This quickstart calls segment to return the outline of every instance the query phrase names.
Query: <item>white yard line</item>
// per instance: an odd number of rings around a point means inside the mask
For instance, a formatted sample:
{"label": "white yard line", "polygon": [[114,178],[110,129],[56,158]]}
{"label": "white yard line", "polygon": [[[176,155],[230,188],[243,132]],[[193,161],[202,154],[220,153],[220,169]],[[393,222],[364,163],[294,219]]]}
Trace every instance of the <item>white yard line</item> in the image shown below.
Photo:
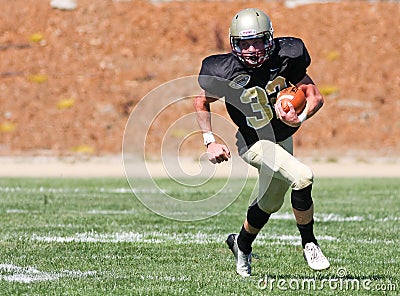
{"label": "white yard line", "polygon": [[[56,242],[57,243],[135,243],[158,244],[171,243],[180,245],[193,244],[203,244],[220,243],[224,242],[226,238],[226,234],[187,233],[183,234],[156,232],[142,232],[144,233],[132,232],[104,233],[84,232],[86,233],[78,233],[72,236],[61,236],[39,235],[33,234],[30,239],[34,241],[50,243]],[[301,240],[299,235],[286,235],[264,234],[259,234],[254,244],[256,246],[279,245],[292,245],[296,246],[300,245]],[[376,239],[366,239],[358,240],[350,240],[357,244],[377,244],[394,245],[398,243],[396,240]],[[319,236],[318,241],[330,241],[341,242],[339,238],[331,236]]]}
{"label": "white yard line", "polygon": [[[82,233],[78,233],[72,236],[59,236],[41,235],[33,234],[30,238],[31,240],[36,241],[50,243],[54,242],[61,243],[88,243],[86,242],[95,243],[140,243],[161,244],[171,242],[175,244],[202,244],[219,243],[224,242],[226,238],[226,234],[189,233],[179,233],[153,232],[145,232],[141,233],[137,232],[125,232],[107,233],[86,232]],[[300,237],[297,235],[286,235],[264,234],[260,234],[255,242],[255,245],[285,244],[298,245],[300,244]],[[353,240],[357,243],[378,244],[395,244],[396,242],[392,240],[370,239],[363,240]],[[331,236],[320,236],[317,238],[321,241],[340,241],[339,238]]]}
{"label": "white yard line", "polygon": [[[396,216],[389,216],[385,217],[375,218],[371,216],[343,216],[338,214],[332,213],[316,213],[314,217],[316,222],[356,222],[371,221],[382,222],[399,221],[400,217]],[[133,209],[125,210],[112,210],[92,209],[85,211],[62,211],[65,213],[78,213],[92,215],[134,215],[139,213],[138,211]],[[290,212],[279,212],[271,215],[271,220],[294,220],[294,215]],[[5,212],[9,214],[13,214],[42,213],[38,210],[12,209],[6,209]],[[185,212],[180,213],[183,215],[188,214]]]}
{"label": "white yard line", "polygon": [[23,267],[12,264],[0,264],[0,280],[4,280],[9,282],[28,283],[44,281],[48,281],[57,280],[64,277],[83,278],[96,275],[96,271],[86,271],[84,272],[80,271],[76,271],[64,270],[57,272],[47,272],[41,271],[31,266],[27,266]]}
{"label": "white yard line", "polygon": [[[225,241],[227,235],[218,234],[194,233],[186,233],[182,234],[157,232],[142,232],[144,233],[132,232],[104,233],[87,232],[85,233],[78,233],[73,236],[46,236],[33,234],[30,240],[50,243],[54,242],[61,243],[68,243],[75,242],[84,243],[88,242],[93,243],[140,243],[161,244],[169,242],[173,242],[175,244],[201,244],[220,243]],[[281,244],[300,245],[300,237],[296,235],[259,234],[254,244],[260,246],[275,244]],[[356,243],[367,244],[396,244],[397,242],[392,240],[372,239],[365,239],[361,240],[351,240]],[[331,236],[319,236],[317,240],[324,241],[335,241],[340,242],[339,238]]]}
{"label": "white yard line", "polygon": [[[15,282],[17,283],[28,284],[36,282],[50,281],[54,281],[58,280],[62,278],[82,278],[93,277],[102,274],[108,275],[108,272],[104,273],[100,273],[96,271],[63,270],[59,271],[53,271],[47,272],[38,270],[36,267],[30,266],[18,266],[13,264],[5,263],[0,263],[0,279],[9,282]],[[154,281],[161,282],[159,281],[170,282],[178,282],[189,281],[190,277],[183,276],[177,277],[173,276],[149,275],[140,276],[141,280],[149,281]]]}
{"label": "white yard line", "polygon": [[[347,217],[332,213],[316,213],[314,216],[316,221],[329,222],[342,222],[357,221],[374,220],[371,218],[367,218],[360,216],[353,216]],[[279,212],[271,215],[271,219],[278,220],[294,220],[294,216],[293,213],[286,212],[280,213]]]}

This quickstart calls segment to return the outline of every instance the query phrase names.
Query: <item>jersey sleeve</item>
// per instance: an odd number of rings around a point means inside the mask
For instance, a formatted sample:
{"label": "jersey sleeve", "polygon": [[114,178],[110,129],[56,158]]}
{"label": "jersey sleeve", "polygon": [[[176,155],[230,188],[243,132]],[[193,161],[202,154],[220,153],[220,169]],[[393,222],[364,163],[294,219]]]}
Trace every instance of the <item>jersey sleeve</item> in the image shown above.
{"label": "jersey sleeve", "polygon": [[210,94],[215,95],[219,97],[223,97],[225,93],[225,89],[227,84],[227,80],[222,77],[225,76],[221,74],[219,70],[222,68],[217,56],[211,56],[204,59],[202,63],[201,69],[199,75],[198,80],[200,87]]}

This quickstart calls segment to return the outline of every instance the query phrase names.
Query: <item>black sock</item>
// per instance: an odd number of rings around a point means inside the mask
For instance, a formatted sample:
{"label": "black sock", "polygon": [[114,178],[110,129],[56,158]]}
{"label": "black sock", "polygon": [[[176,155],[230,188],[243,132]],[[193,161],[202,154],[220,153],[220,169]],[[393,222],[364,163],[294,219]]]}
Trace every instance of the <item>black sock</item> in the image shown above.
{"label": "black sock", "polygon": [[313,219],[307,224],[303,225],[297,224],[298,229],[299,229],[302,240],[302,247],[304,248],[306,244],[310,242],[315,242],[313,243],[317,244],[317,241],[314,235],[313,228],[314,221]]}
{"label": "black sock", "polygon": [[258,234],[252,234],[246,231],[243,225],[238,236],[237,241],[239,249],[245,254],[250,254],[252,250],[252,246],[251,246],[257,235]]}

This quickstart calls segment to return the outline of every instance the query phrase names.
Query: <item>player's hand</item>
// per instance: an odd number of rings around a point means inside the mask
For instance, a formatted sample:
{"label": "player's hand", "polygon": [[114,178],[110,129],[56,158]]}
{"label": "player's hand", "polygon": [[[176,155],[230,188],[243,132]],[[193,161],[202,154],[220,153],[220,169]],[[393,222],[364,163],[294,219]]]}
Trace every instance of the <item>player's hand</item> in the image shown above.
{"label": "player's hand", "polygon": [[297,115],[295,110],[293,106],[289,101],[288,105],[290,109],[288,112],[285,112],[282,107],[280,103],[276,103],[274,106],[276,115],[279,119],[287,125],[288,125],[292,127],[299,127],[301,124],[301,122]]}
{"label": "player's hand", "polygon": [[226,145],[215,143],[217,142],[213,142],[208,145],[207,150],[208,157],[211,162],[215,164],[216,163],[220,163],[224,161],[228,161],[228,160],[231,156],[230,152],[227,146]]}

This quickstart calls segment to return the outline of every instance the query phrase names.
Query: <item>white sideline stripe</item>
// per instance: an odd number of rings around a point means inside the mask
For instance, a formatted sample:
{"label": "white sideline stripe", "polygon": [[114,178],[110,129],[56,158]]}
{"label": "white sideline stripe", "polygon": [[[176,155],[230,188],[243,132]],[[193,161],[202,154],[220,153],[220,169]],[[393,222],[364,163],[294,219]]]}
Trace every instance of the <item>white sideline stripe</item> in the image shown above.
{"label": "white sideline stripe", "polygon": [[9,282],[28,283],[43,281],[57,280],[64,277],[81,278],[97,275],[96,271],[85,271],[87,272],[77,271],[63,270],[59,272],[44,272],[39,270],[32,266],[22,267],[12,264],[6,264],[2,263],[4,264],[0,264],[0,280],[4,280]]}

